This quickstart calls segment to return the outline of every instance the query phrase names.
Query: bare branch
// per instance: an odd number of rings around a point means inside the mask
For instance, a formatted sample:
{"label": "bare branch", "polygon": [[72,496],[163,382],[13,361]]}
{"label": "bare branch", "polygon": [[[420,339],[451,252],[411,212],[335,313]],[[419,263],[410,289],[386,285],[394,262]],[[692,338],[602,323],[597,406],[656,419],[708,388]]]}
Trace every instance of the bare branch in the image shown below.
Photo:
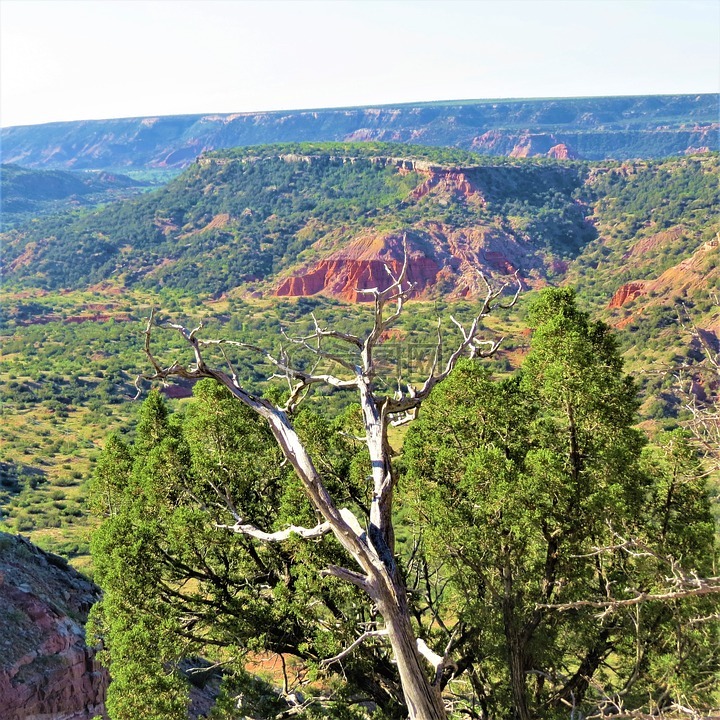
{"label": "bare branch", "polygon": [[640,592],[633,597],[625,599],[591,600],[582,600],[557,604],[538,604],[538,608],[552,609],[560,612],[585,607],[604,609],[608,613],[621,608],[638,605],[642,603],[656,601],[670,601],[716,593],[720,593],[720,576],[706,579],[698,579],[695,586],[669,590],[658,593]]}
{"label": "bare branch", "polygon": [[354,571],[334,565],[330,565],[325,569],[321,571],[321,575],[332,576],[344,580],[353,584],[362,589],[372,597],[374,593],[370,584],[368,577]]}
{"label": "bare branch", "polygon": [[[502,340],[494,341],[480,341],[477,336],[480,329],[482,320],[489,314],[496,305],[496,301],[502,294],[509,284],[505,283],[499,288],[493,289],[483,274],[479,273],[486,285],[487,291],[480,310],[467,328],[454,317],[449,317],[461,333],[462,339],[445,363],[443,370],[436,374],[436,363],[434,362],[430,373],[420,389],[409,388],[408,397],[402,397],[389,400],[388,405],[388,412],[393,414],[406,412],[419,406],[435,386],[449,375],[465,352],[469,351],[471,357],[488,357],[494,354],[499,347]],[[516,302],[522,287],[519,279],[516,274],[518,286],[511,302],[506,307],[511,307]],[[488,345],[488,350],[478,350],[482,345]]]}
{"label": "bare branch", "polygon": [[389,632],[385,629],[379,629],[381,630],[367,631],[365,632],[343,651],[335,656],[322,660],[320,665],[326,667],[336,662],[338,662],[347,656],[357,647],[369,638],[376,637],[387,636]]}
{"label": "bare branch", "polygon": [[429,647],[422,638],[417,638],[417,647],[420,654],[424,657],[437,673],[440,668],[441,670],[444,660],[444,658],[433,651]]}
{"label": "bare branch", "polygon": [[[299,346],[307,350],[318,357],[340,365],[346,369],[350,370],[355,375],[359,374],[360,368],[346,359],[336,354],[323,350],[321,346],[321,341],[324,335],[320,334],[313,334],[309,336],[301,337],[294,337],[288,336],[284,330],[282,330],[284,337],[291,343]],[[309,344],[308,340],[316,340],[315,347]]]}
{"label": "bare branch", "polygon": [[359,349],[362,348],[362,342],[359,337],[349,333],[345,333],[338,331],[325,328],[326,329],[321,328],[319,323],[314,313],[311,313],[315,328],[315,332],[312,337],[325,337],[334,339],[345,342],[354,346]]}
{"label": "bare branch", "polygon": [[610,590],[608,586],[608,597],[601,600],[579,600],[566,603],[546,604],[538,604],[536,608],[553,609],[561,612],[586,607],[601,609],[600,618],[619,609],[654,601],[666,602],[715,593],[720,593],[720,576],[714,577],[702,578],[695,574],[686,572],[680,567],[676,559],[671,556],[664,556],[655,551],[645,543],[635,538],[626,539],[610,529],[617,542],[603,547],[593,547],[589,553],[574,556],[579,558],[594,557],[620,551],[632,557],[641,558],[652,558],[665,567],[670,574],[665,579],[667,586],[663,591],[652,592],[635,590],[632,597],[622,599],[610,597]]}
{"label": "bare branch", "polygon": [[306,539],[311,539],[323,536],[331,532],[331,526],[329,522],[324,522],[319,524],[313,528],[308,528],[292,525],[285,530],[268,533],[261,530],[250,524],[239,521],[232,525],[220,524],[214,524],[217,529],[228,529],[238,534],[246,535],[265,542],[281,542],[289,539],[294,534]]}

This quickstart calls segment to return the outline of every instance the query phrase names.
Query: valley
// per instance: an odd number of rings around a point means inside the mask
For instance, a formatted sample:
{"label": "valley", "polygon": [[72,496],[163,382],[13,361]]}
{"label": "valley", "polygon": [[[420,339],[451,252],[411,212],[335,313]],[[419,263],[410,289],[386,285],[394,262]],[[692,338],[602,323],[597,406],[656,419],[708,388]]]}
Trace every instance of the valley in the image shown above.
{"label": "valley", "polygon": [[[483,393],[510,392],[496,409],[499,418],[513,399],[513,378],[532,353],[534,313],[547,287],[576,287],[581,329],[585,310],[609,325],[616,340],[606,340],[586,362],[601,375],[595,392],[610,393],[595,413],[616,412],[615,398],[627,395],[623,423],[640,423],[649,461],[662,443],[693,420],[692,407],[716,408],[720,387],[703,353],[720,351],[720,184],[720,156],[712,151],[665,159],[587,161],[552,157],[488,157],[465,150],[366,142],[362,143],[298,143],[209,151],[158,187],[136,180],[78,198],[78,173],[37,177],[59,197],[32,200],[2,231],[3,267],[2,367],[3,421],[0,431],[0,530],[28,538],[105,585],[105,637],[126,620],[125,587],[180,624],[181,644],[172,645],[176,624],[160,637],[140,624],[132,642],[174,662],[195,650],[233,668],[228,675],[253,713],[284,712],[287,704],[275,688],[283,674],[263,668],[266,656],[288,660],[304,693],[343,692],[338,675],[318,673],[318,659],[340,651],[326,631],[327,617],[335,618],[347,646],[353,641],[357,618],[374,623],[354,591],[329,584],[319,593],[304,568],[335,561],[336,551],[324,541],[258,553],[195,522],[182,482],[194,500],[206,474],[244,486],[260,464],[272,461],[266,442],[248,463],[241,451],[216,464],[215,449],[260,431],[207,384],[182,381],[164,384],[158,397],[144,378],[153,371],[143,347],[149,315],[243,345],[209,346],[206,357],[216,367],[231,367],[248,392],[281,398],[287,384],[269,359],[287,352],[301,369],[315,367],[301,338],[312,338],[319,325],[366,337],[373,318],[372,290],[389,288],[405,262],[413,288],[400,322],[382,334],[376,347],[377,389],[390,395],[410,382],[420,385],[432,367],[438,331],[445,351],[463,341],[458,323],[468,328],[490,283],[523,286],[517,305],[484,317],[480,339],[502,343],[498,352],[471,372]],[[320,451],[324,471],[365,491],[370,468],[356,446],[358,417],[347,394],[322,386],[308,392],[297,422]],[[720,480],[713,455],[706,460],[714,523],[695,487],[704,475],[685,469],[679,495],[657,496],[656,507],[698,507],[692,536],[682,534],[692,523],[667,512],[665,522],[689,549],[708,546],[720,523]],[[399,717],[401,695],[382,652],[371,646],[343,669],[343,683],[364,688]],[[413,506],[434,480],[422,479],[398,509],[398,548],[432,604],[432,554],[415,566]],[[262,493],[251,488],[242,496],[262,518],[272,501],[293,520],[300,512],[309,528],[314,515],[291,480],[275,488],[275,474],[261,472]],[[178,332],[156,331],[152,348],[164,365],[192,361]],[[480,506],[443,508],[449,522],[433,552],[443,552],[448,538],[465,548],[465,526],[481,532],[483,522],[451,519]],[[412,481],[403,457],[426,446],[403,427],[390,429],[388,441],[405,483]],[[588,439],[600,432],[614,452],[640,453],[631,428],[597,430],[595,415],[588,418]],[[130,696],[122,683],[137,683],[135,664],[116,661],[114,703]],[[621,504],[570,508],[588,520],[625,512]],[[92,705],[103,697],[105,682],[95,671],[83,681]],[[430,604],[416,620],[429,637],[442,637]],[[113,579],[114,552],[132,564],[140,548],[135,572]],[[630,668],[633,651],[621,644],[630,631],[617,626],[617,656]],[[527,423],[518,406],[526,437],[555,438],[542,424]],[[143,697],[184,698],[186,680]],[[617,375],[622,362],[640,391],[639,415],[634,414],[634,390]],[[703,627],[691,637],[699,656],[712,659]],[[431,425],[448,413],[429,404],[430,437],[446,440]],[[446,441],[454,441],[473,426],[461,415]],[[500,506],[525,513],[529,504],[508,494]],[[165,444],[152,449],[153,422],[165,426]],[[454,471],[458,451],[450,446],[437,456]],[[546,472],[526,489],[544,499]],[[466,698],[479,692],[463,678],[454,685]],[[592,343],[606,331],[594,323],[583,331]],[[91,541],[108,553],[100,563],[90,557]],[[483,495],[491,523],[503,514]],[[477,641],[471,638],[461,648],[472,662]],[[345,716],[342,694],[326,706]],[[169,572],[167,580],[153,586],[146,575]],[[341,353],[325,365],[340,367],[352,357]],[[15,207],[23,207],[22,183],[15,183]],[[207,680],[215,698],[219,677],[208,671]],[[195,699],[206,681],[189,678]],[[350,501],[362,518],[363,502],[351,492]],[[141,458],[130,472],[129,447]],[[432,524],[425,528],[428,543],[437,543]],[[377,673],[368,685],[366,663]],[[486,701],[504,703],[500,691]],[[157,558],[141,554],[160,546]],[[450,396],[461,388],[448,379]],[[177,619],[171,602],[181,598]]]}
{"label": "valley", "polygon": [[[87,547],[85,483],[105,437],[111,430],[129,431],[137,408],[135,378],[148,370],[142,351],[143,324],[152,307],[176,321],[205,322],[210,332],[274,348],[281,342],[280,328],[308,322],[311,310],[328,321],[357,326],[367,314],[362,289],[388,283],[385,264],[396,272],[403,261],[402,238],[406,238],[415,309],[394,334],[396,344],[426,343],[436,318],[467,313],[484,284],[477,270],[499,283],[518,273],[528,297],[547,284],[573,284],[587,306],[617,329],[629,368],[639,374],[645,417],[671,424],[682,410],[669,374],[660,371],[698,358],[677,318],[681,301],[712,343],[717,343],[720,319],[712,298],[720,289],[718,233],[718,155],[709,154],[674,160],[593,163],[531,159],[488,159],[467,152],[375,144],[309,144],[233,150],[205,154],[183,174],[160,189],[89,212],[45,216],[4,233],[3,383],[5,388],[2,480],[4,524],[45,546],[77,557],[81,566]],[[524,295],[516,313],[491,318],[490,331],[507,337],[493,365],[499,370],[517,366],[527,342],[523,329]],[[245,357],[238,361],[251,387],[261,387],[269,373]]]}

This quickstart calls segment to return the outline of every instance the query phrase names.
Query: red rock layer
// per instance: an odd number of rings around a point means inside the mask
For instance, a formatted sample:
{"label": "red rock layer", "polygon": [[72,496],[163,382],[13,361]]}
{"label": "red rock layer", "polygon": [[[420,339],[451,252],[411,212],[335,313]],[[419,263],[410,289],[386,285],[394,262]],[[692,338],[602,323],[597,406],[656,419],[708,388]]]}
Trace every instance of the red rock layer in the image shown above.
{"label": "red rock layer", "polygon": [[[360,291],[372,288],[385,289],[393,282],[386,268],[397,276],[401,270],[403,261],[402,236],[397,235],[379,236],[368,235],[356,239],[348,247],[329,256],[303,274],[286,278],[274,293],[279,296],[308,296],[321,292],[350,301],[370,301],[372,296]],[[436,261],[408,243],[408,280],[415,284],[415,293],[419,293],[429,285],[434,283],[440,267]]]}
{"label": "red rock layer", "polygon": [[26,720],[44,718],[55,720],[88,720],[104,713],[104,701],[108,678],[107,672],[96,663],[94,649],[86,647],[83,627],[74,618],[84,621],[90,606],[99,596],[98,589],[72,569],[64,566],[62,560],[42,552],[23,539],[0,534],[0,649],[0,716],[4,720]]}
{"label": "red rock layer", "polygon": [[[463,297],[485,292],[485,286],[478,270],[491,277],[512,275],[520,267],[532,285],[542,284],[545,271],[544,258],[528,245],[502,230],[490,225],[458,229],[436,222],[429,222],[407,231],[408,255],[408,279],[415,284],[414,296],[431,296],[436,285],[445,297]],[[351,301],[371,300],[370,296],[359,291],[369,288],[385,289],[391,282],[386,266],[395,274],[400,271],[403,259],[402,232],[381,235],[363,235],[341,250],[283,280],[274,293],[280,296],[305,296],[321,293]]]}
{"label": "red rock layer", "polygon": [[608,306],[610,308],[619,308],[643,294],[645,290],[645,282],[637,281],[624,284],[618,289],[613,296]]}
{"label": "red rock layer", "polygon": [[444,191],[467,199],[473,196],[480,196],[477,198],[484,203],[484,199],[477,188],[473,184],[468,177],[466,173],[459,170],[449,170],[441,172],[431,172],[428,178],[420,185],[413,190],[410,194],[411,200],[418,200],[427,195],[433,190]]}
{"label": "red rock layer", "polygon": [[545,156],[560,159],[572,159],[580,157],[575,151],[564,143],[559,142],[553,134],[523,132],[519,135],[496,130],[492,130],[472,139],[471,149],[494,154],[506,154],[512,157],[522,157]]}
{"label": "red rock layer", "polygon": [[577,153],[572,150],[566,145],[564,143],[560,143],[552,147],[546,154],[548,157],[556,159],[576,159],[579,157]]}
{"label": "red rock layer", "polygon": [[[608,305],[609,308],[618,308],[640,295],[657,297],[656,302],[667,302],[668,297],[678,297],[711,287],[720,277],[720,237],[705,243],[689,257],[665,271],[654,280],[638,281],[627,283],[618,289]],[[712,326],[705,329],[716,329]],[[717,329],[720,330],[720,323]]]}

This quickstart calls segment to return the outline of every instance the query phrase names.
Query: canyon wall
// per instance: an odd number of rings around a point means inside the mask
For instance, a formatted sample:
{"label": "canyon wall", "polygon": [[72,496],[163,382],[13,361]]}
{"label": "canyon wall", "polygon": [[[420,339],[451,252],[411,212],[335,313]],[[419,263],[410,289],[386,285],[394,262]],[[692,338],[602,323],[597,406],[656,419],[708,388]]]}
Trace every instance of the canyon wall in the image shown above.
{"label": "canyon wall", "polygon": [[84,626],[90,608],[99,596],[99,589],[67,564],[62,558],[42,551],[23,538],[0,532],[0,717],[5,720],[89,720],[104,713],[104,701],[109,674],[96,662],[95,649],[86,646]]}
{"label": "canyon wall", "polygon": [[373,107],[136,118],[67,122],[5,128],[0,132],[4,162],[36,168],[114,169],[129,168],[178,168],[187,166],[203,152],[222,148],[284,142],[325,141],[382,141],[464,148],[491,155],[578,157],[586,159],[661,157],[718,148],[717,94],[689,95],[509,100],[479,100]]}

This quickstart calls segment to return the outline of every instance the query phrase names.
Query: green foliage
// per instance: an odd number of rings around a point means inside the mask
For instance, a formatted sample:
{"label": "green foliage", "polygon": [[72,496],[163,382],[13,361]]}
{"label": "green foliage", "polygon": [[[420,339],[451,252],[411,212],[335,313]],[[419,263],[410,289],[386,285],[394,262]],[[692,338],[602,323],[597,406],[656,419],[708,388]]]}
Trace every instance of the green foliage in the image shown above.
{"label": "green foliage", "polygon": [[[248,652],[285,653],[315,668],[320,658],[339,652],[352,638],[356,621],[368,613],[355,588],[320,576],[319,568],[348,561],[332,540],[262,544],[230,529],[235,522],[249,522],[268,531],[285,528],[290,524],[313,526],[317,520],[291,468],[282,466],[280,452],[267,427],[212,380],[196,384],[193,399],[182,414],[170,414],[160,395],[153,392],[143,404],[130,463],[127,448],[115,438],[108,441],[96,468],[91,486],[93,503],[106,516],[92,543],[96,579],[104,590],[103,602],[93,609],[94,632],[103,636],[113,680],[108,696],[112,719],[132,717],[146,703],[152,717],[181,717],[185,684],[177,670],[181,660],[197,654],[227,663],[228,686],[248,686],[242,667]],[[336,433],[342,419],[333,427],[308,412],[297,418],[297,426],[308,445],[322,457],[328,487],[352,508],[363,489],[354,485],[352,468],[359,462],[356,443]],[[399,691],[390,692],[396,673],[383,653],[367,649],[343,667],[349,686],[372,696],[385,707],[397,712]]]}
{"label": "green foliage", "polygon": [[[324,250],[315,243],[334,248],[366,229],[385,231],[415,227],[419,239],[430,241],[427,222],[442,222],[457,228],[497,224],[550,252],[573,257],[595,234],[586,220],[588,209],[576,199],[585,171],[584,166],[536,160],[490,160],[457,150],[376,144],[313,143],[244,148],[207,154],[165,187],[138,199],[113,204],[91,215],[50,217],[4,234],[7,259],[30,256],[21,273],[11,273],[13,282],[48,289],[82,287],[118,276],[127,286],[158,290],[168,288],[217,296],[239,286],[259,282],[302,261],[311,261]],[[427,178],[416,170],[399,172],[395,162],[386,159],[400,156],[440,167],[462,164],[463,171],[481,191],[486,203],[467,202],[461,197],[411,197],[411,192]]]}
{"label": "green foliage", "polygon": [[[605,304],[622,283],[657,277],[664,271],[692,255],[702,244],[713,238],[720,229],[716,209],[720,203],[719,183],[720,157],[714,153],[695,157],[651,162],[637,162],[601,168],[592,173],[585,190],[587,201],[594,206],[600,238],[587,246],[568,276],[586,301]],[[642,322],[643,328],[657,330],[657,325],[651,322]]]}
{"label": "green foliage", "polygon": [[7,229],[42,215],[63,212],[80,208],[90,209],[104,203],[128,198],[146,189],[149,184],[140,178],[133,179],[125,175],[102,172],[72,172],[57,170],[34,170],[11,164],[3,164],[0,168],[0,196],[2,208],[2,228]]}
{"label": "green foliage", "polygon": [[[568,289],[543,292],[528,313],[534,331],[530,352],[517,376],[497,382],[475,363],[462,363],[425,405],[420,419],[409,431],[404,448],[405,485],[414,499],[416,521],[422,528],[430,555],[448,576],[453,590],[444,599],[448,612],[457,613],[467,628],[463,660],[473,666],[475,695],[490,717],[564,717],[566,700],[588,710],[599,707],[595,688],[603,687],[610,697],[624,687],[626,707],[691,698],[696,705],[708,707],[717,688],[704,680],[720,663],[710,627],[682,626],[683,619],[706,610],[709,604],[692,600],[678,606],[651,604],[638,609],[636,617],[622,612],[599,615],[597,610],[581,606],[563,613],[545,606],[591,600],[620,599],[663,587],[668,569],[662,558],[672,555],[690,571],[710,573],[713,539],[706,489],[686,441],[676,435],[643,453],[643,439],[633,427],[636,405],[633,383],[624,375],[616,344],[604,324],[591,322]],[[628,537],[653,551],[634,555],[617,547]]]}

